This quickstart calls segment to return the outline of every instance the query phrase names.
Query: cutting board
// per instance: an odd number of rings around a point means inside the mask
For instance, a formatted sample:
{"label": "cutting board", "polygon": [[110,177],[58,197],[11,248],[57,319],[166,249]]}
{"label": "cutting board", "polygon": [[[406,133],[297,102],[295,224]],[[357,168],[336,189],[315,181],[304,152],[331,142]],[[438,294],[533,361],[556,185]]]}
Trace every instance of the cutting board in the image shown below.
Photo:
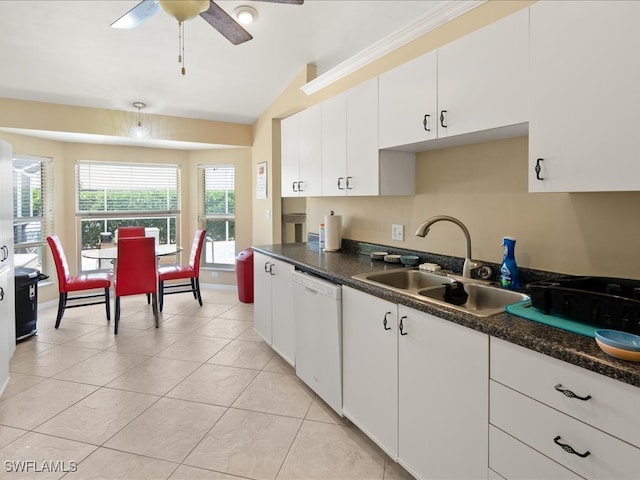
{"label": "cutting board", "polygon": [[575,321],[567,318],[546,314],[542,311],[532,306],[530,300],[525,301],[506,306],[507,312],[516,316],[541,323],[558,328],[593,338],[595,338],[595,331],[602,328],[594,325]]}

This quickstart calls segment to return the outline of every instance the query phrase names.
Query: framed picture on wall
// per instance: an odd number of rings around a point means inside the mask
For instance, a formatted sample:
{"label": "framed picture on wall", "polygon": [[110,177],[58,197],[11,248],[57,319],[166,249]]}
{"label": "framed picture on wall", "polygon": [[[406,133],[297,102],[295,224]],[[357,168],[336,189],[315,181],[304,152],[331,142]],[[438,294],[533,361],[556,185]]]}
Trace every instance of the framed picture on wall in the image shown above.
{"label": "framed picture on wall", "polygon": [[267,162],[262,162],[257,164],[256,193],[256,199],[267,199]]}

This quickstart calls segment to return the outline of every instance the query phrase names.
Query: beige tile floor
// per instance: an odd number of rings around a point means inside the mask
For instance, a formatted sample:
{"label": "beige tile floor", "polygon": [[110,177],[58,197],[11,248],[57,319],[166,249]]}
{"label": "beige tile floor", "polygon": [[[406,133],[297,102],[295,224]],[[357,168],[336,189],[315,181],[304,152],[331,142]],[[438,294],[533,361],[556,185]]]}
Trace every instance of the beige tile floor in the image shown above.
{"label": "beige tile floor", "polygon": [[223,480],[326,479],[407,480],[413,478],[345,419],[340,418],[295,376],[294,370],[269,348],[253,330],[253,306],[239,303],[235,293],[209,289],[203,291],[203,308],[188,294],[167,296],[159,329],[154,328],[152,314],[144,296],[123,297],[119,334],[115,337],[100,305],[67,310],[59,330],[53,329],[56,307],[40,310],[37,336],[19,344],[11,364],[11,379],[0,400],[0,479],[212,479]]}

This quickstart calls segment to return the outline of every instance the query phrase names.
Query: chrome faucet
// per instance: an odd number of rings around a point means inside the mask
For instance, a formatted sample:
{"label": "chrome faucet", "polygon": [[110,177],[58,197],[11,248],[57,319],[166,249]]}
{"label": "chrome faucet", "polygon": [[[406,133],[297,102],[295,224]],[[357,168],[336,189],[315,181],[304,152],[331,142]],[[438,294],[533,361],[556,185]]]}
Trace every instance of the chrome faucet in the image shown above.
{"label": "chrome faucet", "polygon": [[440,221],[449,221],[459,226],[462,230],[465,236],[466,242],[466,250],[463,268],[463,278],[472,278],[472,271],[482,267],[482,263],[472,260],[471,255],[471,240],[469,232],[465,225],[459,220],[453,217],[444,215],[438,215],[430,218],[423,222],[418,228],[415,233],[416,236],[422,237],[426,237],[429,230],[432,225]]}

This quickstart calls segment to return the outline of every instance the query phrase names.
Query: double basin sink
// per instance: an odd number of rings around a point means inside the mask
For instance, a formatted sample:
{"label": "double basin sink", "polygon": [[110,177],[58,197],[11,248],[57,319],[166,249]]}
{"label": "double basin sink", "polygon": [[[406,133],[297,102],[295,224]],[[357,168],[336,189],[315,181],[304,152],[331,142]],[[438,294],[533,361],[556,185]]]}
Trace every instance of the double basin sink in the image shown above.
{"label": "double basin sink", "polygon": [[512,291],[502,289],[487,282],[438,273],[429,272],[417,269],[404,268],[356,275],[352,277],[366,283],[407,295],[417,300],[447,307],[479,317],[486,317],[504,312],[506,306],[515,303],[529,299],[527,295]]}

